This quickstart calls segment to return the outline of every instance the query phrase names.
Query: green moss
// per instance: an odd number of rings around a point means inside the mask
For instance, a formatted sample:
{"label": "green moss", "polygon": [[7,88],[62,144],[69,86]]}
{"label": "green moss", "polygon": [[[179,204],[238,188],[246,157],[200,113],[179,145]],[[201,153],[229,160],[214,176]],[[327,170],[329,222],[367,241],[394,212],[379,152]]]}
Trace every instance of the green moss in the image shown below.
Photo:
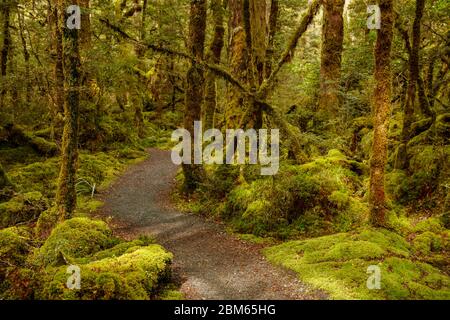
{"label": "green moss", "polygon": [[432,232],[437,233],[443,232],[445,230],[440,219],[436,218],[429,218],[421,221],[414,226],[413,231],[416,232],[424,232],[428,231]]}
{"label": "green moss", "polygon": [[[270,261],[296,271],[302,280],[314,286],[327,291],[334,299],[450,299],[450,278],[440,271],[428,264],[409,260],[411,246],[400,236],[387,230],[363,229],[356,233],[344,233],[301,241],[291,241],[264,250],[265,254]],[[381,270],[381,290],[369,290],[366,285],[369,275],[366,269],[372,265],[378,265]]]}
{"label": "green moss", "polygon": [[161,300],[167,300],[171,301],[178,300],[185,300],[185,298],[182,292],[181,292],[175,288],[171,287],[168,287],[163,290],[158,294],[158,298]]}
{"label": "green moss", "polygon": [[[428,231],[416,236],[413,241],[413,251],[417,254],[424,255],[428,255],[433,252],[437,252],[441,251],[446,247],[448,247],[448,240],[441,236],[429,231]],[[450,248],[445,248],[448,249]]]}
{"label": "green moss", "polygon": [[157,290],[158,286],[163,283],[169,278],[172,255],[166,251],[159,245],[151,245],[117,257],[107,258],[79,266],[81,271],[81,290],[71,290],[67,289],[66,284],[68,276],[66,272],[66,266],[47,270],[48,278],[44,286],[37,295],[39,299],[50,299],[99,300],[103,299],[140,300],[145,300],[150,299]]}
{"label": "green moss", "polygon": [[15,225],[19,223],[28,222],[32,221],[37,219],[41,213],[47,209],[48,205],[47,201],[40,192],[29,192],[24,194],[20,194],[16,196],[7,202],[0,204],[0,227],[6,227]]}
{"label": "green moss", "polygon": [[53,265],[59,262],[61,253],[66,259],[75,258],[79,258],[91,255],[99,251],[112,247],[115,243],[111,238],[112,233],[104,221],[97,221],[86,218],[75,218],[66,221],[60,224],[53,230],[48,238],[36,254],[36,262],[45,265]]}
{"label": "green moss", "polygon": [[22,167],[15,167],[11,170],[9,172],[11,180],[21,192],[29,192],[38,191],[42,192],[45,197],[52,198],[55,196],[56,186],[59,170],[58,158],[54,158],[42,162],[38,162]]}
{"label": "green moss", "polygon": [[[361,175],[365,170],[354,161],[349,159],[341,152],[337,150],[330,150],[326,156],[317,158],[313,161],[303,165],[289,165],[283,164],[278,175],[274,178],[263,178],[247,175],[246,182],[234,187],[227,195],[225,204],[220,211],[223,217],[231,220],[236,232],[243,233],[252,233],[258,236],[275,236],[281,238],[295,236],[301,233],[320,233],[334,231],[347,231],[356,225],[363,223],[368,215],[368,206],[357,192],[363,185]],[[211,197],[205,197],[205,202],[211,202]],[[213,184],[210,190],[215,190]]]}
{"label": "green moss", "polygon": [[27,288],[33,275],[31,271],[25,268],[28,255],[33,248],[33,243],[32,236],[29,229],[24,227],[13,227],[0,230],[0,300],[11,299],[29,299],[28,292],[31,291]]}
{"label": "green moss", "polygon": [[252,234],[238,234],[237,237],[241,240],[255,244],[264,245],[272,245],[277,241],[273,238],[264,238],[256,236]]}
{"label": "green moss", "polygon": [[32,239],[32,236],[28,229],[23,227],[13,227],[0,230],[0,264],[1,268],[20,265],[24,263],[31,248],[30,243]]}

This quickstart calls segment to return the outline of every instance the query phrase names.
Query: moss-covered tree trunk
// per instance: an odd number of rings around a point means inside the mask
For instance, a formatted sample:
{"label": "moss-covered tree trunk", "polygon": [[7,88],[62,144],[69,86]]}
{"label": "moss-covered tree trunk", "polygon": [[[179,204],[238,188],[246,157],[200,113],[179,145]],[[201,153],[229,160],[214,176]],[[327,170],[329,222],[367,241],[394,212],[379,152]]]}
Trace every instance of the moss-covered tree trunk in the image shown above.
{"label": "moss-covered tree trunk", "polygon": [[279,5],[278,0],[271,0],[270,9],[268,29],[268,43],[266,51],[266,59],[264,69],[264,77],[267,78],[269,77],[272,71],[272,66],[274,61],[274,55],[275,37],[278,30]]}
{"label": "moss-covered tree trunk", "polygon": [[[8,58],[10,50],[11,44],[10,22],[11,16],[11,4],[7,1],[3,1],[0,5],[0,16],[2,19],[1,27],[2,33],[2,45],[0,55],[0,79],[4,79],[7,74]],[[0,87],[0,111],[4,105],[4,99],[6,92],[5,82],[1,81],[3,82]]]}
{"label": "moss-covered tree trunk", "polygon": [[61,32],[62,24],[58,5],[49,6],[49,26],[51,35],[50,54],[53,64],[53,79],[54,83],[53,88],[53,104],[50,108],[52,117],[52,121],[50,125],[51,129],[51,139],[54,140],[59,141],[61,137],[60,128],[62,124],[60,120],[64,112],[64,80],[63,57],[63,49],[62,30]]}
{"label": "moss-covered tree trunk", "polygon": [[[248,79],[249,51],[247,44],[245,27],[244,6],[244,0],[229,0],[228,6],[229,6],[230,15],[228,27],[229,40],[228,53],[228,63],[234,76],[243,83],[247,83]],[[228,104],[225,111],[226,121],[226,127],[232,129],[238,128],[243,114],[244,102],[244,97],[242,93],[232,86],[229,86],[228,100]]]}
{"label": "moss-covered tree trunk", "polygon": [[[214,29],[214,36],[207,54],[207,61],[214,64],[219,64],[220,62],[222,52],[224,45],[224,36],[225,32],[224,23],[224,6],[222,0],[211,0],[211,8],[213,13]],[[210,129],[214,127],[214,119],[216,108],[217,99],[216,80],[215,74],[210,70],[206,72],[205,81],[205,95],[203,119],[205,129]]]}
{"label": "moss-covered tree trunk", "polygon": [[402,132],[401,137],[401,143],[398,149],[395,164],[395,168],[405,169],[408,167],[407,144],[412,137],[411,126],[413,122],[416,97],[417,86],[419,79],[419,55],[421,39],[421,22],[423,15],[425,0],[416,0],[416,6],[415,17],[412,30],[412,43],[409,58],[409,75],[406,99],[404,106],[404,115]]}
{"label": "moss-covered tree trunk", "polygon": [[370,193],[369,197],[371,214],[371,223],[375,226],[385,226],[385,216],[386,210],[384,181],[385,183],[385,167],[387,159],[388,133],[391,102],[392,81],[391,68],[391,52],[393,33],[393,0],[379,0],[381,12],[381,28],[378,33],[375,51],[375,76],[376,86],[373,98],[374,112],[374,137],[371,162],[370,165]]}
{"label": "moss-covered tree trunk", "polygon": [[[266,55],[268,40],[267,7],[265,1],[251,0],[229,0],[230,17],[229,26],[230,41],[229,52],[229,62],[234,76],[249,87],[256,93],[265,78],[264,68],[266,61]],[[262,112],[260,108],[252,102],[247,100],[241,92],[234,88],[230,88],[229,103],[226,114],[227,127],[234,129],[242,126],[256,128],[262,127]]]}
{"label": "moss-covered tree trunk", "polygon": [[[196,64],[192,63],[187,73],[186,79],[185,106],[184,126],[190,133],[193,140],[194,137],[194,121],[201,121],[201,115],[204,93],[204,75],[202,70]],[[203,60],[206,29],[206,23],[207,11],[206,0],[191,0],[188,46],[190,54],[198,60]],[[203,179],[203,167],[199,164],[194,164],[194,143],[192,143],[192,148],[191,152],[192,164],[183,164],[184,179],[184,191],[188,194],[195,190]]]}
{"label": "moss-covered tree trunk", "polygon": [[320,81],[319,111],[325,118],[336,117],[339,113],[340,105],[339,86],[341,75],[341,66],[343,46],[344,32],[343,9],[344,11],[345,0],[323,0],[323,6],[324,10],[322,32],[322,49],[321,58]]}
{"label": "moss-covered tree trunk", "polygon": [[78,142],[79,112],[81,75],[80,71],[81,63],[79,45],[79,31],[76,29],[68,29],[65,24],[69,16],[66,12],[66,8],[74,4],[79,4],[78,1],[61,0],[58,7],[61,19],[60,20],[63,32],[63,58],[65,81],[64,125],[62,144],[62,152],[61,163],[56,200],[59,218],[61,220],[67,219],[71,217],[76,207],[77,196],[76,193],[76,177],[78,161]]}

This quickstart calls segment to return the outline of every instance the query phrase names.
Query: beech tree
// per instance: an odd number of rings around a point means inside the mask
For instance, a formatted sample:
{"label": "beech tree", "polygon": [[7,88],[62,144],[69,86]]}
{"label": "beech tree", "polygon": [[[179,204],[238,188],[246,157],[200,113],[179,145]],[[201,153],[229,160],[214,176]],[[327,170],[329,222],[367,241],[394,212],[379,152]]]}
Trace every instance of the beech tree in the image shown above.
{"label": "beech tree", "polygon": [[375,50],[375,77],[376,85],[373,97],[374,135],[372,154],[370,165],[370,200],[371,220],[373,225],[381,227],[385,225],[386,204],[385,193],[385,170],[387,157],[389,118],[391,107],[392,78],[391,69],[391,53],[393,34],[393,24],[394,20],[392,0],[380,0],[379,4],[381,12],[381,28],[377,33],[377,38]]}
{"label": "beech tree", "polygon": [[[204,91],[204,73],[202,69],[193,62],[186,74],[185,107],[184,126],[194,138],[194,121],[201,121],[201,112],[203,103]],[[206,26],[207,10],[206,0],[191,0],[190,11],[189,33],[188,38],[188,49],[190,54],[196,59],[200,61],[204,59],[204,50]],[[203,179],[203,169],[201,165],[197,164],[184,164],[183,169],[185,178],[184,187],[185,191],[189,193],[196,189],[198,185]],[[194,144],[192,144],[192,150],[194,155]]]}
{"label": "beech tree", "polygon": [[62,140],[62,147],[61,166],[58,183],[58,188],[56,197],[59,219],[63,220],[71,217],[76,207],[77,196],[76,191],[76,185],[78,162],[78,142],[79,120],[80,87],[81,83],[81,67],[79,37],[79,30],[75,29],[71,29],[66,26],[66,22],[72,13],[67,13],[67,8],[72,5],[79,5],[78,1],[73,1],[61,0],[58,5],[60,20],[59,20],[63,38],[63,59],[65,84],[64,123],[64,130]]}
{"label": "beech tree", "polygon": [[344,35],[344,24],[343,15],[345,0],[323,0],[323,7],[322,44],[320,79],[319,112],[329,117],[336,117],[339,113],[340,105],[339,88],[341,76],[341,66]]}

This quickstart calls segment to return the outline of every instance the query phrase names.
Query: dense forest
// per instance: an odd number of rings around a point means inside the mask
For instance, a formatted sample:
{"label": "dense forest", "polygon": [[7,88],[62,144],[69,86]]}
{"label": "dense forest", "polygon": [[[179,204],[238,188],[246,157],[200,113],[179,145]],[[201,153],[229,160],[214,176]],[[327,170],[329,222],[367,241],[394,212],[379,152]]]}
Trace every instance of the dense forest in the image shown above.
{"label": "dense forest", "polygon": [[[450,299],[450,73],[450,3],[445,0],[262,0],[0,0],[0,299],[94,299],[159,299],[223,298]],[[238,163],[187,161],[176,167],[171,160],[171,149],[180,141],[172,137],[177,128],[194,137],[200,132],[224,133],[233,130],[255,132],[261,149],[266,132],[279,132],[279,144],[269,143],[279,169],[271,175],[261,175],[263,163],[256,163],[248,151]],[[272,281],[264,272],[290,269],[298,278],[280,276],[272,280],[283,287],[299,280],[307,295],[279,296],[265,287],[252,289],[268,295],[251,294],[251,282]],[[224,160],[220,149],[238,148],[237,137],[215,149],[216,160]],[[236,260],[252,271],[241,275],[230,272]],[[200,280],[194,281],[186,264],[194,258]],[[264,271],[253,271],[250,259],[265,259]],[[181,227],[168,229],[170,218],[189,219]],[[157,227],[173,240],[150,231]],[[191,222],[208,233],[195,232]],[[189,149],[197,158],[196,142]],[[170,194],[162,196],[162,188],[170,188]],[[219,242],[217,227],[225,232]],[[251,251],[244,257],[241,248]],[[205,289],[217,284],[218,290]]]}

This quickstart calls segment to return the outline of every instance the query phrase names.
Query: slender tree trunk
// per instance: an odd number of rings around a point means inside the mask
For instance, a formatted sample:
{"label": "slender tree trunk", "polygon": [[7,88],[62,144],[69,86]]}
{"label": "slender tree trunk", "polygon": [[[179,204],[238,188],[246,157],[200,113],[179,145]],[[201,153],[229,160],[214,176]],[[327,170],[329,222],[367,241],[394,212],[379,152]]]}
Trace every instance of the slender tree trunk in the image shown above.
{"label": "slender tree trunk", "polygon": [[[203,71],[192,63],[187,73],[187,81],[185,103],[185,111],[184,126],[190,133],[192,138],[194,138],[194,121],[201,121],[201,115],[204,93],[204,78]],[[198,60],[203,60],[206,29],[207,8],[206,4],[206,0],[191,0],[189,31],[189,40],[188,45],[190,54]],[[188,194],[195,190],[203,179],[203,167],[199,164],[183,164],[184,178],[185,176],[184,187],[184,191]],[[194,142],[192,146],[191,154],[193,159],[194,151]]]}
{"label": "slender tree trunk", "polygon": [[54,105],[51,109],[52,118],[51,129],[51,140],[60,141],[60,127],[62,127],[60,120],[64,112],[64,80],[63,57],[63,42],[61,29],[63,25],[61,21],[61,13],[59,13],[60,7],[57,5],[49,8],[50,12],[49,23],[51,29],[52,39],[51,50],[50,50],[52,59],[54,62],[53,68],[54,82]]}
{"label": "slender tree trunk", "polygon": [[[224,36],[225,32],[224,23],[224,8],[222,0],[211,0],[211,8],[213,13],[214,27],[214,36],[207,55],[208,62],[215,64],[219,64],[220,62],[222,52],[224,45]],[[215,74],[208,70],[205,77],[205,96],[203,117],[205,129],[210,129],[214,127],[214,119],[216,108],[217,99],[216,78]]]}
{"label": "slender tree trunk", "polygon": [[411,138],[411,126],[413,122],[417,87],[419,79],[419,55],[421,39],[421,22],[423,15],[425,0],[416,0],[416,6],[415,19],[413,24],[412,33],[412,44],[409,59],[409,75],[406,100],[405,99],[403,125],[401,137],[401,144],[397,152],[397,157],[395,163],[395,167],[401,169],[406,169],[409,164],[407,153],[407,144]]}
{"label": "slender tree trunk", "polygon": [[385,179],[385,168],[387,157],[389,119],[391,104],[392,79],[391,70],[391,52],[393,33],[393,0],[379,0],[382,18],[380,31],[378,29],[378,34],[375,51],[375,76],[376,86],[373,99],[374,109],[374,138],[371,163],[370,164],[370,195],[371,221],[374,226],[385,226],[385,214],[386,210],[384,181]]}
{"label": "slender tree trunk", "polygon": [[0,75],[3,83],[0,88],[0,111],[4,105],[4,98],[6,94],[7,90],[4,80],[7,74],[8,58],[10,50],[11,44],[10,24],[11,12],[11,6],[5,2],[1,7],[1,15],[3,19],[2,28],[2,34],[3,32],[2,41],[2,46],[0,54]]}
{"label": "slender tree trunk", "polygon": [[22,45],[25,67],[25,105],[29,105],[31,98],[31,93],[32,87],[31,89],[30,74],[30,64],[29,62],[30,58],[30,54],[27,47],[27,44],[24,33],[25,33],[25,25],[24,20],[23,13],[19,12],[18,16],[19,26],[19,32]]}
{"label": "slender tree trunk", "polygon": [[341,75],[341,66],[343,46],[344,32],[343,9],[344,11],[345,0],[324,0],[323,5],[324,11],[322,33],[322,52],[321,57],[319,111],[327,118],[335,117],[339,114],[340,106],[339,87]]}
{"label": "slender tree trunk", "polygon": [[69,16],[66,12],[66,8],[73,4],[79,4],[78,1],[61,0],[59,3],[60,22],[63,32],[63,53],[64,73],[65,77],[64,130],[62,142],[62,155],[56,200],[57,207],[60,220],[71,218],[76,207],[77,196],[76,193],[76,177],[78,162],[78,139],[79,117],[80,90],[81,80],[81,63],[79,45],[79,31],[76,29],[71,30],[64,25]]}
{"label": "slender tree trunk", "polygon": [[271,3],[269,17],[268,44],[266,52],[266,60],[264,70],[264,77],[267,78],[269,77],[272,71],[272,66],[274,61],[274,55],[275,37],[278,30],[278,26],[279,6],[278,0],[271,0]]}

